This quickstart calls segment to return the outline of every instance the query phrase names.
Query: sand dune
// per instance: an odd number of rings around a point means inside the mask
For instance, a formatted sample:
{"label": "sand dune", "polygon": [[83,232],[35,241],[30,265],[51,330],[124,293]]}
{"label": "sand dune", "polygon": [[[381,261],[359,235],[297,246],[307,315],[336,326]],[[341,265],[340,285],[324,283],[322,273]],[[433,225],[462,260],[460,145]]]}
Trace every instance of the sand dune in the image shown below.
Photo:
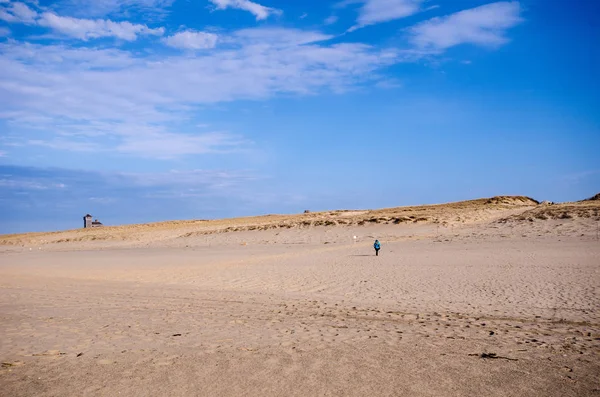
{"label": "sand dune", "polygon": [[[364,211],[335,211],[286,216],[281,215],[214,221],[170,222],[51,233],[3,236],[0,257],[0,394],[14,396],[94,395],[268,395],[545,396],[597,396],[600,391],[600,241],[598,234],[599,200],[548,205],[523,197],[499,197],[449,204]],[[383,241],[381,256],[375,258],[371,247],[374,237]]]}
{"label": "sand dune", "polygon": [[185,238],[220,233],[277,229],[307,228],[323,226],[361,226],[373,224],[440,224],[447,225],[483,222],[532,208],[539,204],[535,200],[521,196],[499,196],[488,199],[482,199],[446,204],[390,208],[377,210],[355,211],[341,210],[292,215],[271,215],[210,221],[206,220],[176,221],[99,228],[95,229],[80,229],[60,232],[42,233],[32,233],[0,236],[0,246],[25,246],[67,243],[96,242],[103,241],[141,243],[165,241],[175,238]]}

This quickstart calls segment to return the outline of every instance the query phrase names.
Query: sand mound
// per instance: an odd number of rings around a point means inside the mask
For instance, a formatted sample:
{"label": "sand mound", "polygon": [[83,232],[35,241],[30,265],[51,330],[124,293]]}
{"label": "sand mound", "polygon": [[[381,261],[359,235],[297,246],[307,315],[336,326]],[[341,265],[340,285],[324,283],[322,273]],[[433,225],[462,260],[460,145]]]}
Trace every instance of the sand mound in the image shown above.
{"label": "sand mound", "polygon": [[600,201],[596,200],[589,200],[573,203],[567,203],[548,205],[541,205],[518,214],[514,214],[507,217],[502,218],[497,221],[500,223],[527,221],[532,222],[537,220],[546,221],[544,220],[573,219],[579,218],[584,219],[591,219],[600,220]]}
{"label": "sand mound", "polygon": [[487,200],[485,204],[508,205],[536,205],[540,203],[536,200],[526,196],[496,196]]}
{"label": "sand mound", "polygon": [[523,196],[496,196],[496,197],[441,204],[389,208],[376,210],[342,210],[318,212],[308,212],[292,215],[273,215],[217,220],[172,221],[146,224],[105,227],[94,229],[81,229],[61,232],[8,235],[0,237],[0,245],[39,247],[46,244],[89,242],[88,243],[108,242],[125,246],[133,244],[147,244],[183,238],[233,232],[262,231],[274,229],[302,229],[316,227],[365,226],[378,224],[401,225],[423,224],[464,225],[475,223],[488,222],[532,208],[539,204],[536,200]]}
{"label": "sand mound", "polygon": [[583,200],[584,201],[600,201],[600,193],[597,194],[587,199]]}

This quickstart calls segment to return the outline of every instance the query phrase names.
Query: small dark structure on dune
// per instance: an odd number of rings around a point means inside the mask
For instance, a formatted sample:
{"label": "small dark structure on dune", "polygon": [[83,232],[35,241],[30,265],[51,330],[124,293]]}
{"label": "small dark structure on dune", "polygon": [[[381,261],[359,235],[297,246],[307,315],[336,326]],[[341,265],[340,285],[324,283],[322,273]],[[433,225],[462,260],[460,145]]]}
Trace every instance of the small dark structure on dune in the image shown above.
{"label": "small dark structure on dune", "polygon": [[97,220],[92,220],[92,215],[88,214],[87,214],[83,217],[84,223],[84,228],[87,228],[100,227],[104,225],[96,219]]}

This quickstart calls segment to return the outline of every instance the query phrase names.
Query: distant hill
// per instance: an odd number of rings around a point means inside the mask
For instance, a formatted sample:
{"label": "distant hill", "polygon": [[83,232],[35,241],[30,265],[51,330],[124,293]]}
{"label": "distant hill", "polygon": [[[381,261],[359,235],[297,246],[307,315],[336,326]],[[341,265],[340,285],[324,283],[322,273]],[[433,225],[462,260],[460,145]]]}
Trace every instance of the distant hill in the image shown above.
{"label": "distant hill", "polygon": [[79,242],[93,245],[102,242],[110,242],[124,246],[146,245],[162,241],[173,241],[177,239],[203,236],[219,233],[254,231],[278,229],[348,226],[356,227],[380,224],[398,225],[423,224],[437,224],[443,226],[516,222],[524,222],[543,221],[549,219],[600,218],[600,194],[590,199],[574,203],[552,204],[545,204],[526,196],[500,196],[442,204],[399,207],[370,210],[339,210],[303,213],[287,215],[267,215],[215,220],[195,220],[175,221],[71,230],[58,232],[17,234],[0,236],[0,246],[37,247],[48,244],[71,243]]}

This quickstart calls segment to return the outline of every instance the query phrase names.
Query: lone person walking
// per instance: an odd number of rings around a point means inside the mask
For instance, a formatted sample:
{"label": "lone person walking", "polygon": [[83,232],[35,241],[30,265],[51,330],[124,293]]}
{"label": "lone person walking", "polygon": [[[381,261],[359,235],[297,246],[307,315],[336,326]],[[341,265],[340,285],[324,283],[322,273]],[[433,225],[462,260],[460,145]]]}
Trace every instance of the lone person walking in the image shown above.
{"label": "lone person walking", "polygon": [[379,241],[380,240],[375,240],[374,244],[374,248],[376,253],[376,256],[378,256],[378,253],[381,247],[381,245]]}

